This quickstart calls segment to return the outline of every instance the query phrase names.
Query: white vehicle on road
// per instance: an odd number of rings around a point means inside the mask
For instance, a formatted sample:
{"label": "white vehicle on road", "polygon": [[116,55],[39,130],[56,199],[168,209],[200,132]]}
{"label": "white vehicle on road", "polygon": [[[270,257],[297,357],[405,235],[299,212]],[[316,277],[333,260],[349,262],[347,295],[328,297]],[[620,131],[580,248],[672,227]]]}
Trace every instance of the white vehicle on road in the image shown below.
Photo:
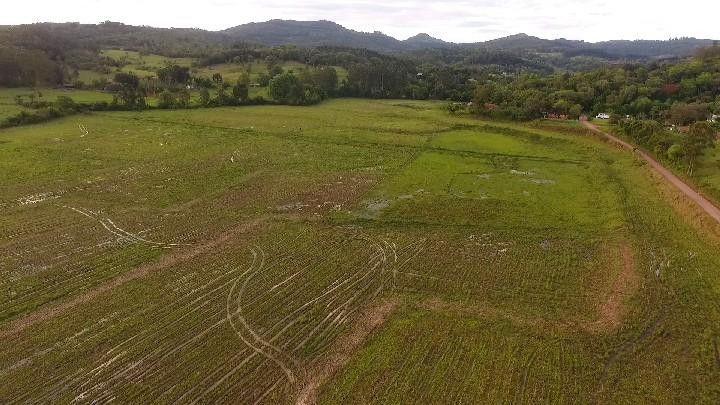
{"label": "white vehicle on road", "polygon": [[598,119],[610,119],[610,115],[607,113],[600,113],[595,117]]}

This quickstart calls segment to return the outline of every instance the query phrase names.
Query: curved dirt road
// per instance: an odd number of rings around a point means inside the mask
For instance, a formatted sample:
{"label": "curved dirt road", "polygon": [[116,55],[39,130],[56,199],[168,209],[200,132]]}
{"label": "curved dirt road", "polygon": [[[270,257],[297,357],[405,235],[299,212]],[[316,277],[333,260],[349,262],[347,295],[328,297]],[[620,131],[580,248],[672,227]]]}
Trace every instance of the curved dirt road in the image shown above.
{"label": "curved dirt road", "polygon": [[654,170],[665,178],[679,190],[697,204],[697,205],[718,222],[720,222],[720,209],[674,174],[663,166],[651,156],[643,151],[638,149],[631,144],[603,131],[593,124],[587,121],[582,121],[582,124],[589,129],[604,136],[608,139],[632,151],[643,158]]}

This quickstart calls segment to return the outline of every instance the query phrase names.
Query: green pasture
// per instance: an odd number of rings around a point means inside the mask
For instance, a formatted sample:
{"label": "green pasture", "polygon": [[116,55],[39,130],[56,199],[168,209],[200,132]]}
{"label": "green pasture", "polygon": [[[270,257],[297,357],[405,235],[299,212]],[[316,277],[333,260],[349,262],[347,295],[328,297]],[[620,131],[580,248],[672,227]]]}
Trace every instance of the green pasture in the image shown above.
{"label": "green pasture", "polygon": [[[0,131],[0,259],[0,402],[228,402],[293,403],[301,389],[318,376],[328,356],[342,356],[341,366],[319,384],[318,403],[714,403],[720,399],[720,308],[720,252],[714,231],[689,224],[658,191],[644,164],[583,130],[577,123],[506,124],[447,114],[439,101],[334,99],[313,107],[268,106],[85,114],[42,124]],[[388,320],[351,351],[343,343],[380,301],[397,303]]]}

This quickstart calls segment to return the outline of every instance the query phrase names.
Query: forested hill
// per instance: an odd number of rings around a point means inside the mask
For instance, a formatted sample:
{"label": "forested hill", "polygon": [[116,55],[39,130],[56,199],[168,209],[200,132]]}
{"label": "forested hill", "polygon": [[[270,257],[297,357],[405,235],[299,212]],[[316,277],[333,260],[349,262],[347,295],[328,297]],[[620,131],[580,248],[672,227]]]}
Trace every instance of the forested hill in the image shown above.
{"label": "forested hill", "polygon": [[307,21],[271,20],[266,22],[245,24],[221,31],[234,39],[266,45],[293,45],[302,47],[333,46],[341,46],[355,48],[362,48],[384,52],[398,52],[406,49],[402,42],[394,38],[379,32],[367,33],[351,30],[333,22],[327,21]]}
{"label": "forested hill", "polygon": [[[248,24],[222,31],[175,28],[166,29],[106,22],[100,24],[48,23],[13,26],[0,26],[0,86],[55,85],[77,81],[81,71],[90,71],[105,77],[111,72],[122,68],[124,62],[107,58],[103,50],[116,49],[174,58],[189,58],[183,63],[197,67],[230,63],[234,64],[271,59],[275,62],[291,61],[312,66],[340,66],[351,73],[350,82],[365,75],[359,72],[371,65],[379,68],[381,79],[377,90],[366,80],[362,90],[354,89],[347,94],[388,97],[395,96],[470,99],[472,91],[468,80],[487,80],[488,75],[549,74],[586,71],[614,65],[651,63],[663,57],[675,59],[693,53],[702,45],[711,45],[713,41],[687,38],[665,41],[614,41],[595,44],[564,39],[548,40],[521,34],[476,44],[452,44],[422,33],[402,41],[381,33],[364,33],[353,31],[329,21],[296,21],[273,20],[265,23]],[[439,83],[428,83],[436,70],[451,72]],[[387,86],[389,73],[404,78],[399,86]],[[414,83],[422,80],[422,89],[407,89],[407,81]],[[87,85],[100,78],[95,74],[83,81]],[[143,66],[153,72],[158,69]]]}
{"label": "forested hill", "polygon": [[593,43],[582,41],[559,39],[549,40],[523,34],[519,34],[480,43],[460,45],[466,47],[483,46],[490,48],[511,51],[559,52],[567,56],[574,56],[583,55],[601,57],[613,59],[632,58],[638,59],[647,58],[663,58],[684,57],[692,55],[697,49],[713,45],[716,41],[707,39],[681,38],[666,40],[616,40]]}
{"label": "forested hill", "polygon": [[402,41],[377,31],[370,33],[351,30],[331,21],[304,21],[282,20],[271,20],[266,22],[244,24],[221,31],[234,39],[266,45],[293,45],[301,47],[335,46],[367,49],[379,52],[392,53],[429,48],[442,48],[453,47],[457,45],[432,37],[424,32]]}
{"label": "forested hill", "polygon": [[17,47],[43,50],[52,57],[62,54],[63,50],[78,49],[120,48],[140,50],[150,53],[157,53],[165,56],[178,57],[184,56],[201,57],[238,41],[222,33],[197,29],[175,28],[171,29],[128,25],[121,23],[108,21],[98,24],[60,23],[43,23],[12,26],[0,26],[0,47]]}
{"label": "forested hill", "polygon": [[[479,51],[499,51],[523,56],[527,59],[542,59],[547,65],[574,70],[585,67],[587,60],[572,62],[572,58],[593,58],[596,67],[598,62],[608,61],[682,57],[691,55],[699,48],[712,45],[714,41],[705,39],[683,38],[664,41],[626,41],[622,40],[593,43],[563,39],[544,39],[524,34],[519,34],[484,42],[450,43],[423,33],[401,41],[380,32],[367,33],[355,31],[329,21],[306,21],[273,20],[265,22],[245,24],[221,31],[209,31],[198,29],[174,28],[169,29],[127,25],[109,21],[101,24],[49,23],[10,26],[0,26],[0,46],[12,45],[32,49],[48,50],[58,44],[65,48],[111,47],[141,50],[171,56],[206,56],[226,47],[240,43],[247,43],[269,46],[288,45],[306,48],[325,46],[366,49],[387,54],[407,54],[420,51],[451,51],[449,55],[471,56]],[[441,52],[435,55],[445,55]]]}
{"label": "forested hill", "polygon": [[329,45],[368,49],[380,52],[399,52],[437,48],[483,48],[522,52],[534,52],[541,53],[558,52],[573,56],[585,55],[612,59],[635,58],[684,57],[693,54],[698,48],[713,45],[713,39],[680,38],[662,41],[646,40],[627,41],[619,40],[594,43],[564,39],[544,39],[524,34],[519,34],[483,42],[473,42],[471,37],[466,43],[458,44],[444,41],[422,33],[402,41],[379,32],[368,33],[355,31],[329,21],[308,21],[272,20],[266,22],[246,24],[227,29],[222,32],[237,40],[260,43],[266,45],[294,45],[304,47],[312,47]]}

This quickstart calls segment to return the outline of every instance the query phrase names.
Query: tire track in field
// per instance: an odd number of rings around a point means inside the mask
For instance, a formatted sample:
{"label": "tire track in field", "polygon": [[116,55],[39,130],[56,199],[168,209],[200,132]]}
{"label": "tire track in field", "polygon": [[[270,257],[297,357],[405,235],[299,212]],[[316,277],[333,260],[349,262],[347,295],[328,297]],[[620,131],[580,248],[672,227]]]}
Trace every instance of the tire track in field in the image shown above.
{"label": "tire track in field", "polygon": [[69,300],[50,307],[41,308],[20,318],[11,321],[0,333],[0,338],[5,338],[17,334],[38,323],[52,319],[78,306],[89,302],[105,293],[137,279],[143,278],[153,273],[174,266],[192,259],[213,249],[240,234],[251,230],[267,220],[267,215],[246,222],[222,234],[216,238],[203,244],[195,246],[191,249],[181,251],[161,257],[157,262],[142,265],[79,295]]}
{"label": "tire track in field", "polygon": [[358,320],[347,335],[342,337],[333,344],[325,357],[310,367],[308,373],[309,379],[304,384],[295,401],[295,405],[307,405],[316,404],[320,388],[338,372],[348,364],[352,356],[366,340],[368,336],[386,322],[398,306],[398,302],[388,300],[372,306],[361,313]]}
{"label": "tire track in field", "polygon": [[[180,302],[192,296],[186,295],[167,305],[168,308],[174,308],[173,312],[181,315],[170,322],[165,324],[151,334],[147,334],[135,343],[141,343],[154,337],[159,341],[165,339],[160,337],[163,332],[215,298],[223,302],[223,308],[220,314],[222,318],[212,325],[180,345],[170,347],[159,345],[139,362],[143,363],[147,359],[151,360],[150,364],[145,366],[141,369],[132,370],[137,366],[137,362],[131,364],[123,370],[110,376],[110,378],[96,384],[90,391],[97,391],[107,384],[126,374],[125,379],[134,383],[140,384],[161,373],[162,369],[160,365],[164,359],[171,357],[183,348],[190,352],[195,349],[184,347],[193,342],[199,341],[202,336],[219,327],[227,321],[225,308],[226,292],[214,294],[221,289],[229,288],[236,279],[241,279],[246,275],[254,270],[257,264],[257,254],[252,250],[253,256],[252,262],[246,270],[240,272],[238,268],[224,270],[221,275],[202,286],[200,290],[212,289],[178,307]],[[242,349],[239,353],[232,357],[233,361],[241,354],[247,355],[248,349]],[[221,250],[212,256],[221,258],[225,256],[225,251]],[[208,319],[213,317],[215,313],[206,313],[202,319]],[[160,397],[168,395],[172,388],[162,393]],[[225,281],[225,275],[230,275],[229,280]],[[205,300],[199,307],[194,305]],[[134,397],[133,400],[140,400],[142,397]],[[233,273],[241,273],[238,277]],[[218,282],[222,284],[213,287]],[[160,316],[164,319],[168,317]],[[253,358],[254,353],[250,353]]]}
{"label": "tire track in field", "polygon": [[[159,372],[157,368],[161,362],[170,357],[187,346],[197,341],[212,330],[219,327],[227,321],[226,312],[224,308],[223,309],[221,318],[198,334],[180,344],[173,347],[168,351],[162,353],[161,357],[154,361],[148,368],[139,375],[140,381]],[[226,281],[222,280],[220,285],[214,288],[210,291],[195,299],[186,305],[192,306],[203,300],[206,300],[199,306],[195,306],[189,312],[185,312],[180,318],[163,327],[163,329],[169,329],[170,325],[176,323],[181,319],[203,306],[207,305],[215,298],[225,300],[227,296],[224,292],[220,295],[216,296],[211,295],[219,290],[232,285],[235,280],[243,277],[253,270],[257,257],[253,250],[253,261],[250,266],[237,277],[233,277]],[[206,285],[206,286],[223,279],[222,275],[217,278]],[[232,270],[225,274],[233,274],[237,270]],[[157,351],[162,352],[162,348]],[[215,315],[211,313],[210,316]]]}
{"label": "tire track in field", "polygon": [[[330,312],[322,318],[316,319],[315,325],[309,324],[287,336],[285,343],[281,343],[278,349],[282,354],[284,349],[294,352],[304,347],[310,340],[329,336],[339,326],[345,323],[348,317],[357,310],[358,300],[363,296],[367,297],[375,280],[380,282],[380,287],[369,297],[371,302],[379,293],[384,285],[384,280],[378,280],[377,276],[384,276],[386,268],[387,254],[383,248],[383,243],[361,235],[357,239],[365,241],[376,250],[366,263],[370,267],[364,271],[357,271],[348,277],[331,284],[318,295],[301,305],[269,328],[267,332],[272,335],[266,341],[271,345],[278,340],[304,316],[304,311],[314,305],[321,304]],[[263,351],[253,350],[242,362],[231,369],[193,400],[193,403],[199,401],[226,381],[258,355],[264,355]],[[278,385],[274,384],[263,393],[262,397],[269,395]],[[308,376],[303,373],[300,381],[307,381]],[[266,360],[274,361],[275,359],[264,356]],[[259,367],[266,361],[263,361],[255,367]],[[353,265],[352,268],[366,267]],[[235,355],[235,360],[243,356]],[[245,380],[245,385],[252,384]],[[282,294],[276,291],[273,295]],[[357,290],[353,290],[357,286],[361,287]],[[186,397],[189,393],[182,395]]]}
{"label": "tire track in field", "polygon": [[78,208],[67,206],[63,206],[100,223],[107,231],[116,236],[120,240],[126,240],[132,243],[143,243],[154,247],[165,248],[170,248],[182,246],[192,246],[188,244],[167,243],[151,241],[143,238],[136,234],[127,231],[119,227],[109,218],[102,219],[97,215],[86,209]]}
{"label": "tire track in field", "polygon": [[[284,372],[290,384],[294,385],[296,380],[295,375],[291,368],[280,358],[285,357],[293,362],[291,358],[281,350],[264,339],[257,333],[253,329],[243,315],[242,300],[243,296],[248,284],[255,274],[263,270],[265,263],[266,255],[263,249],[257,246],[252,251],[254,259],[260,254],[260,262],[258,266],[253,266],[253,270],[249,273],[242,285],[239,292],[235,298],[235,291],[240,280],[240,276],[236,279],[231,288],[227,297],[226,304],[226,317],[228,321],[238,337],[249,347],[256,353],[263,356],[277,364]],[[231,307],[234,296],[237,304],[237,309],[233,311]],[[233,317],[237,317],[240,323],[240,327],[233,321]],[[253,341],[245,337],[243,332],[249,333]]]}
{"label": "tire track in field", "polygon": [[[334,302],[342,295],[352,291],[353,285],[372,274],[377,274],[381,264],[383,256],[381,252],[377,252],[369,259],[370,270],[356,273],[345,280],[330,285],[322,294],[325,307],[331,310],[329,315],[320,320],[314,328],[310,325],[294,332],[285,343],[281,344],[282,348],[286,349],[296,341],[301,341],[299,347],[303,347],[311,339],[321,338],[321,336],[326,336],[339,326],[344,323],[350,313],[355,312],[351,307],[359,297],[367,292],[372,283],[365,285],[345,302],[335,304]],[[234,367],[199,396],[195,401],[199,401],[204,396],[215,389],[247,364],[253,358],[258,354],[253,352],[250,357],[243,360],[241,365]],[[275,342],[292,326],[298,321],[291,313],[290,315],[270,328],[270,331],[278,331],[268,341]],[[250,381],[244,380],[243,385],[254,386],[264,379],[257,371],[251,375],[257,376]],[[260,400],[268,395],[279,386],[273,384],[260,396]],[[312,304],[321,302],[316,298],[311,300]],[[303,311],[297,312],[297,309],[294,314],[302,316]],[[260,368],[264,361],[255,366]],[[291,352],[298,350],[298,345]],[[337,306],[332,310],[330,305]],[[312,329],[308,333],[305,329]],[[350,268],[358,268],[354,265]],[[234,356],[235,359],[242,356]],[[305,376],[301,380],[306,381]],[[330,253],[324,250],[325,254]],[[300,307],[308,308],[304,305]]]}
{"label": "tire track in field", "polygon": [[[210,381],[215,381],[197,397],[190,403],[196,403],[223,383],[235,374],[259,354],[253,351],[248,354],[243,350],[232,357],[226,364],[231,364],[237,362],[240,358],[242,361],[225,373],[218,379],[213,376],[221,372],[222,367],[218,367],[207,377],[203,381],[200,385],[204,385]],[[287,317],[270,328],[270,332],[276,329],[287,321],[291,324],[295,322]],[[271,343],[277,341],[286,329],[286,327],[273,335],[268,341]],[[288,255],[277,263],[273,263],[274,266],[289,264],[289,260],[294,256]],[[190,395],[196,390],[193,388],[182,395],[179,400],[181,401]],[[321,251],[327,254],[339,249],[336,247],[329,250],[324,249]],[[252,387],[253,383],[244,380],[243,385]],[[311,266],[307,265],[300,270],[301,274]],[[255,380],[262,379],[257,372],[252,374],[258,376]],[[256,368],[261,367],[264,362],[263,360],[261,363],[255,366]],[[301,292],[304,290],[296,288],[293,290],[297,292]],[[271,391],[278,387],[275,385],[268,390]],[[280,380],[287,379],[284,375]],[[280,291],[274,294],[284,294]],[[285,299],[290,299],[287,295]],[[285,348],[287,344],[281,346]],[[298,336],[294,335],[292,339]],[[282,250],[287,252],[287,249]]]}

